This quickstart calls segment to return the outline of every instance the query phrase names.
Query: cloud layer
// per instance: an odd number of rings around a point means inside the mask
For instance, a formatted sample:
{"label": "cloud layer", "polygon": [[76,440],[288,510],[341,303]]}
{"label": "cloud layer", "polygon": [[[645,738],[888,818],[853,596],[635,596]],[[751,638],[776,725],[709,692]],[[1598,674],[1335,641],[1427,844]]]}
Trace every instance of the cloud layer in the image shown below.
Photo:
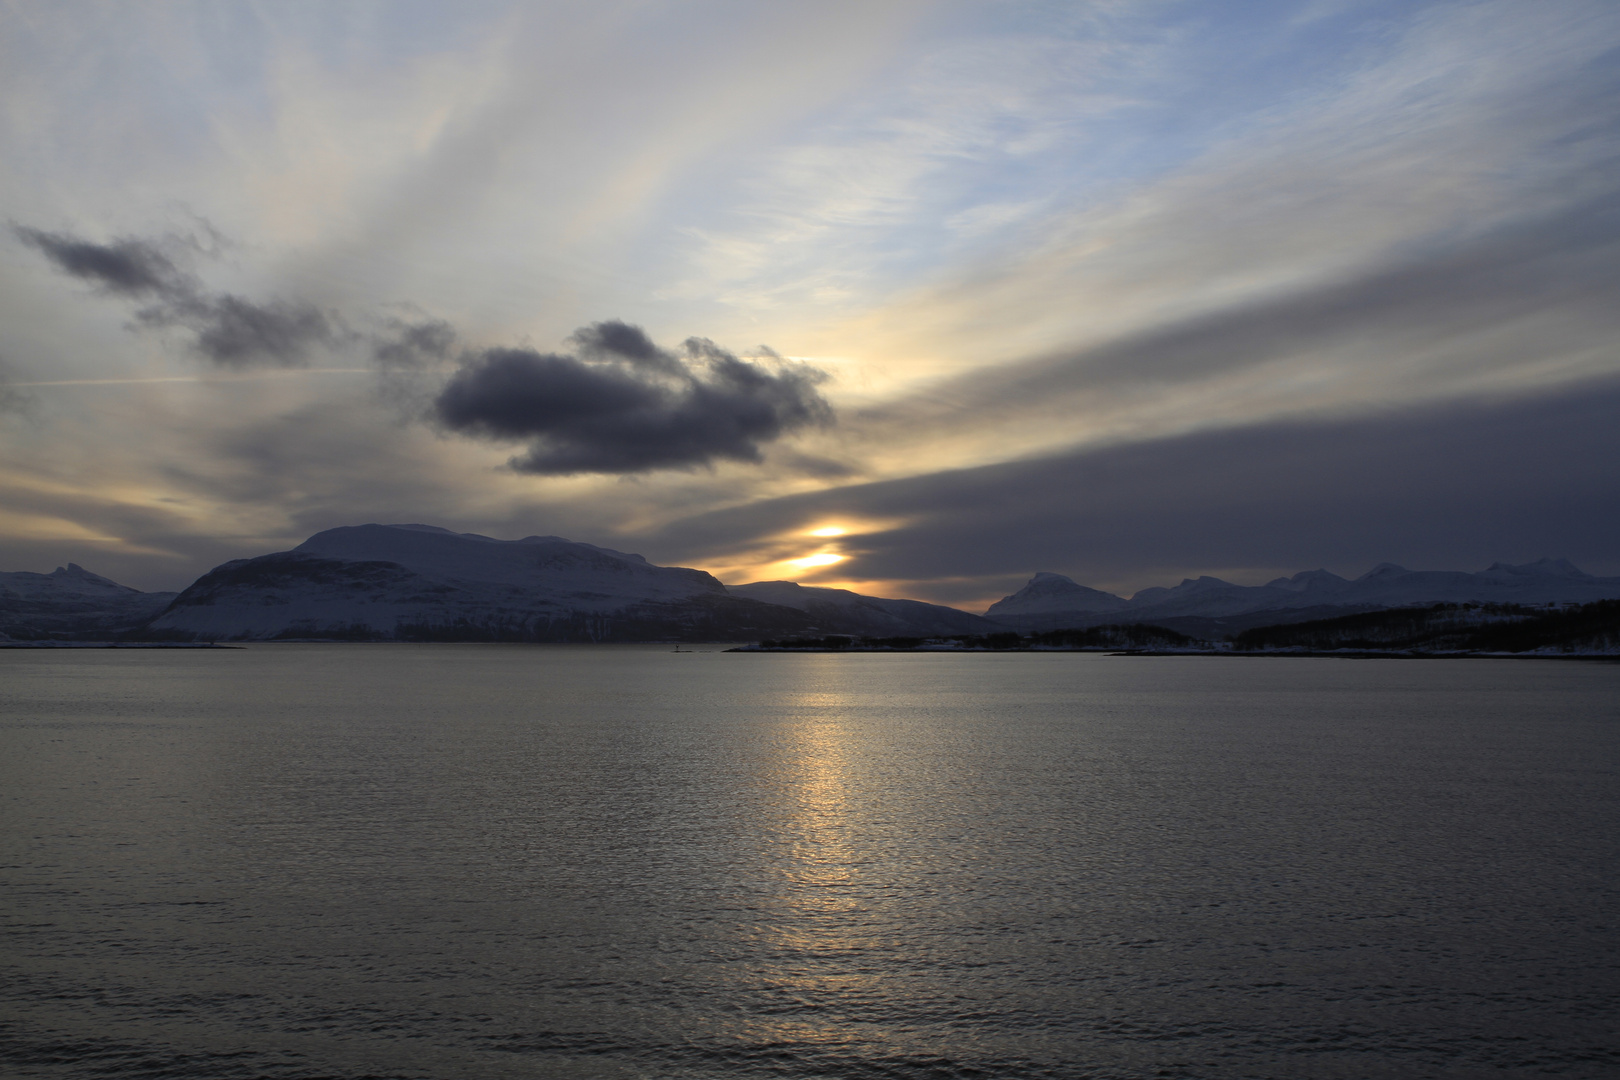
{"label": "cloud layer", "polygon": [[[1620,423],[1620,380],[1610,377],[1531,397],[1451,403],[1372,417],[1263,424],[798,495],[695,516],[669,527],[649,546],[679,560],[703,552],[710,561],[756,562],[747,550],[828,522],[853,523],[843,548],[851,560],[829,571],[845,579],[898,583],[906,593],[945,602],[985,601],[1009,593],[1037,570],[1057,571],[1094,586],[1126,589],[1172,582],[1188,568],[1255,578],[1324,565],[1341,573],[1359,573],[1385,559],[1419,568],[1482,568],[1490,563],[1566,555],[1593,573],[1620,573]],[[859,521],[900,522],[867,530]]]}
{"label": "cloud layer", "polygon": [[510,462],[517,471],[539,474],[629,473],[708,466],[718,460],[761,462],[761,446],[797,429],[831,424],[833,412],[816,388],[826,377],[819,369],[771,357],[763,361],[744,360],[702,338],[688,338],[679,354],[658,348],[640,328],[610,320],[576,331],[579,356],[504,347],[469,353],[434,401],[434,415],[447,430],[493,440],[530,440],[528,451]]}
{"label": "cloud layer", "polygon": [[[1041,568],[1123,588],[1203,572],[1262,574],[1322,563],[1350,572],[1383,558],[1447,567],[1562,553],[1600,569],[1616,481],[1601,418],[1620,336],[1620,8],[1608,0],[1279,0],[1275,3],[872,0],[762,6],[726,0],[358,7],[118,2],[88,20],[52,6],[0,8],[0,200],[20,227],[0,237],[0,413],[0,456],[0,570],[79,563],[148,583],[185,584],[212,559],[257,554],[355,519],[420,520],[507,536],[552,532],[738,575],[799,573],[807,528],[840,523],[847,560],[814,573],[932,599],[981,600]],[[687,340],[693,329],[733,346],[766,340],[797,362]]]}

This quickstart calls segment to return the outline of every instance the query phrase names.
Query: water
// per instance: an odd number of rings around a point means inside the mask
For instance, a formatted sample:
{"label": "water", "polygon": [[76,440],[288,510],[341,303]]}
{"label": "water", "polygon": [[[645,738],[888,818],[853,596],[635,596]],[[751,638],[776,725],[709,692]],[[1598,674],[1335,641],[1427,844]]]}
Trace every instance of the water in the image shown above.
{"label": "water", "polygon": [[1073,655],[673,654],[666,647],[275,646],[228,652],[0,652],[1,1072],[10,1077],[384,1078],[663,1077],[1596,1077],[1620,1073],[1617,869],[1620,864],[1620,666],[1533,661],[1362,661]]}

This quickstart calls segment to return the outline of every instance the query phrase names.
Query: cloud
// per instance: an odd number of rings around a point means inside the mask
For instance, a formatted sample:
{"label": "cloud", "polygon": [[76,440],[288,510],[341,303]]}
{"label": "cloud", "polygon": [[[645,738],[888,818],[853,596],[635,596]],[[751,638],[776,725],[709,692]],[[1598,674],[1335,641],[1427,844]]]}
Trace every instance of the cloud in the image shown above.
{"label": "cloud", "polygon": [[99,245],[70,235],[17,226],[13,230],[20,240],[44,254],[62,272],[95,285],[110,294],[149,302],[135,314],[138,325],[148,327],[182,326],[193,334],[192,348],[220,367],[239,368],[263,365],[290,367],[304,363],[313,347],[338,343],[346,335],[339,320],[305,300],[258,303],[233,294],[206,292],[195,277],[181,270],[156,242],[127,237]]}
{"label": "cloud", "polygon": [[1310,282],[1084,348],[959,375],[859,413],[860,430],[874,447],[894,447],[904,440],[951,438],[964,446],[971,431],[995,431],[1006,458],[1051,449],[1056,443],[1168,434],[1162,427],[1226,426],[1294,413],[1400,404],[1506,386],[1532,386],[1614,370],[1610,343],[1620,328],[1620,186],[1582,204],[1410,254],[1408,258],[1336,280]]}
{"label": "cloud", "polygon": [[1610,376],[1535,396],[1436,405],[1370,417],[1261,424],[790,496],[690,517],[636,543],[664,562],[746,562],[749,551],[824,521],[899,521],[903,524],[845,538],[847,580],[905,582],[905,594],[950,603],[1004,595],[1038,569],[1066,573],[1083,583],[1130,589],[1206,572],[1265,574],[1324,566],[1342,573],[1359,573],[1383,559],[1419,568],[1479,569],[1496,560],[1517,562],[1564,554],[1593,573],[1620,573],[1613,538],[1620,529],[1620,379]]}
{"label": "cloud", "polygon": [[26,414],[33,408],[34,400],[30,394],[14,385],[13,369],[4,357],[0,357],[0,415],[10,414]]}
{"label": "cloud", "polygon": [[372,338],[372,358],[383,371],[402,371],[420,368],[426,364],[446,359],[457,338],[456,330],[445,320],[428,318],[418,322],[408,322],[397,318],[388,320],[385,332]]}
{"label": "cloud", "polygon": [[[570,337],[577,356],[498,347],[464,351],[456,372],[432,393],[428,414],[447,431],[487,440],[529,442],[528,451],[509,462],[516,471],[544,475],[621,474],[712,466],[718,460],[760,463],[762,446],[800,428],[831,425],[834,413],[817,388],[828,376],[814,367],[785,360],[767,348],[763,357],[747,361],[703,338],[689,338],[678,352],[658,347],[640,327],[611,319],[582,327]],[[230,293],[210,293],[155,241],[127,237],[101,245],[66,234],[14,225],[17,237],[49,258],[59,270],[116,296],[142,301],[135,324],[145,327],[182,326],[193,333],[193,349],[220,367],[299,366],[313,347],[366,346],[384,381],[384,398],[420,402],[434,365],[448,359],[459,336],[452,324],[432,317],[386,318],[373,333],[357,333],[339,317],[304,301],[255,302]]]}
{"label": "cloud", "polygon": [[141,321],[149,325],[182,325],[195,332],[194,349],[212,361],[224,367],[245,367],[263,363],[289,367],[304,363],[312,346],[335,343],[340,333],[329,316],[313,305],[303,301],[256,303],[227,293],[148,309],[138,314]]}
{"label": "cloud", "polygon": [[534,474],[630,473],[709,466],[718,460],[761,462],[761,446],[797,429],[832,424],[832,409],[816,389],[827,377],[817,369],[769,354],[763,362],[744,360],[702,338],[688,338],[679,354],[656,347],[638,327],[611,320],[580,329],[572,338],[581,355],[543,354],[528,348],[495,348],[469,353],[434,401],[434,416],[447,430],[496,441],[532,440],[526,453],[511,460],[513,469]]}
{"label": "cloud", "polygon": [[594,324],[577,330],[570,338],[585,356],[598,359],[616,358],[663,371],[679,371],[679,360],[656,346],[641,328],[616,320],[611,320]]}
{"label": "cloud", "polygon": [[[1201,30],[1182,34],[1158,66],[1130,67],[1142,80],[1133,109],[1086,131],[1090,146],[1115,164],[1139,168],[1150,162],[1114,152],[1154,147],[1153,167],[1105,178],[1077,157],[1065,183],[1043,172],[1039,187],[994,188],[998,200],[1047,194],[1051,209],[1009,227],[994,258],[975,248],[962,259],[939,258],[933,277],[912,276],[910,292],[861,291],[885,302],[846,323],[824,318],[812,333],[792,338],[773,328],[770,340],[790,340],[799,354],[838,354],[854,341],[870,356],[895,357],[876,373],[882,391],[992,363],[1071,352],[1213,312],[1258,306],[1277,296],[1369,277],[1520,223],[1535,223],[1612,193],[1619,142],[1609,122],[1620,70],[1613,62],[1620,7],[1574,2],[1555,6],[1500,3],[1415,5],[1382,21],[1375,41],[1368,25],[1295,40],[1278,19],[1233,20],[1212,39]],[[1241,78],[1210,80],[1239,25],[1276,37]],[[1313,75],[1286,90],[1259,73],[1284,56]],[[1185,139],[1147,134],[1172,115]],[[1405,372],[1425,378],[1424,357],[1413,357]]]}
{"label": "cloud", "polygon": [[63,272],[98,285],[110,293],[136,297],[175,295],[193,290],[196,286],[156,245],[140,239],[124,238],[105,245],[92,243],[61,233],[52,233],[18,225],[13,232],[26,244],[42,252]]}

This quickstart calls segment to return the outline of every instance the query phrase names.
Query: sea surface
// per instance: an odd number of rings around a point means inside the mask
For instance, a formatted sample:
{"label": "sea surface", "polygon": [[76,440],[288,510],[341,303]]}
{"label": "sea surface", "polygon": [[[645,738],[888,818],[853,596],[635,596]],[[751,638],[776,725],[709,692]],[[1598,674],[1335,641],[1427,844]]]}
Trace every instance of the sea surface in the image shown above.
{"label": "sea surface", "polygon": [[630,647],[285,644],[216,651],[61,650],[0,652],[0,1074],[10,1078],[462,1078],[574,1077],[1131,1078],[1612,1077],[1620,1075],[1620,665],[1602,663],[1107,656],[1090,654],[736,654]]}

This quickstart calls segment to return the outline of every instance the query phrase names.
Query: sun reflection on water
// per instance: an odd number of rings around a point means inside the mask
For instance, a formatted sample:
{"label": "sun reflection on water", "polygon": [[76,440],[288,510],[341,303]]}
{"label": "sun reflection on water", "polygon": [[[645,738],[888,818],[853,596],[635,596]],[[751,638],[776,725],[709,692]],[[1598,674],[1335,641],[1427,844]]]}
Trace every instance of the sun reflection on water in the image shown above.
{"label": "sun reflection on water", "polygon": [[778,946],[824,957],[850,953],[870,945],[871,920],[863,914],[869,905],[870,882],[862,876],[866,809],[852,774],[858,770],[849,729],[851,703],[838,693],[817,692],[798,694],[791,710],[802,717],[784,738],[784,781],[774,819],[780,857],[774,871],[782,885],[770,927]]}

